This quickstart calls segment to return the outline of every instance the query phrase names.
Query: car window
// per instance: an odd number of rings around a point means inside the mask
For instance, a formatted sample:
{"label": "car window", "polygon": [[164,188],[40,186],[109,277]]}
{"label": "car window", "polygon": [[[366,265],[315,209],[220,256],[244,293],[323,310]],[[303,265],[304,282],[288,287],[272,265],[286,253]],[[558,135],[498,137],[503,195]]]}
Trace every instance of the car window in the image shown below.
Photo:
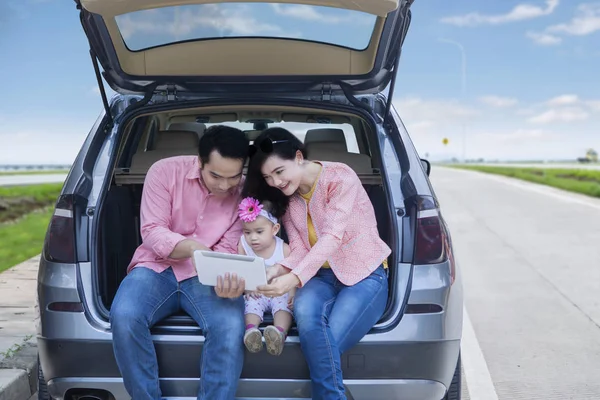
{"label": "car window", "polygon": [[250,3],[233,3],[203,4],[165,7],[128,13],[115,17],[118,27],[126,45],[132,52],[154,47],[184,41],[242,37],[254,37],[283,38],[319,42],[360,50],[367,49],[376,20],[376,16],[358,11],[319,6],[312,6],[296,4]]}
{"label": "car window", "polygon": [[[321,129],[326,128],[341,129],[344,131],[348,152],[353,153],[360,153],[359,149],[356,134],[352,125],[346,123],[344,124],[325,124],[308,123],[286,122],[280,123],[270,123],[268,127],[282,127],[289,130],[291,132],[303,142],[307,131],[313,129]],[[251,131],[255,129],[252,123],[229,122],[225,122],[221,124],[224,125],[235,127],[244,131]],[[206,126],[217,125],[208,123]]]}

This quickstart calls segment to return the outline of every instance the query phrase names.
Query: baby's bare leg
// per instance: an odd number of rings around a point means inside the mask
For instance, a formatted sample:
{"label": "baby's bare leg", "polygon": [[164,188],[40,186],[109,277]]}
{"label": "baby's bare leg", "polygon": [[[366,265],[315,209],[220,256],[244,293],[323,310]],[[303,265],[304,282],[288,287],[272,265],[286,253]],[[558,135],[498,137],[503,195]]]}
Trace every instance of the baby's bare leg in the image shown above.
{"label": "baby's bare leg", "polygon": [[284,334],[287,334],[291,326],[292,320],[292,316],[289,312],[281,310],[277,311],[274,315],[274,325],[283,329],[284,330]]}
{"label": "baby's bare leg", "polygon": [[260,325],[261,321],[261,317],[258,315],[250,313],[249,313],[245,315],[245,324],[246,326],[251,325],[253,325],[257,327]]}

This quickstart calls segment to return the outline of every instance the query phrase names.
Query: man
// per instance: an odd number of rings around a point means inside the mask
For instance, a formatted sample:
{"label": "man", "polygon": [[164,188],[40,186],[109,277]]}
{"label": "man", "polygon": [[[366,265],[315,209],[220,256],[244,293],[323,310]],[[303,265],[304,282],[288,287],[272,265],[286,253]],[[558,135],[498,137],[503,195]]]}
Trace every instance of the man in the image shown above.
{"label": "man", "polygon": [[200,390],[197,399],[207,400],[234,399],[243,364],[244,306],[243,299],[244,281],[234,276],[221,278],[216,288],[201,285],[190,257],[196,249],[235,253],[243,227],[237,215],[237,207],[241,199],[242,170],[247,156],[249,142],[242,131],[228,126],[212,126],[206,130],[199,143],[199,156],[178,156],[157,161],[149,170],[145,180],[140,211],[142,243],[136,251],[128,268],[128,274],[119,287],[111,309],[114,353],[128,393],[135,400],[156,400],[161,398],[158,375],[158,364],[150,330],[153,325],[181,308],[195,320],[203,330],[205,339],[202,357]]}

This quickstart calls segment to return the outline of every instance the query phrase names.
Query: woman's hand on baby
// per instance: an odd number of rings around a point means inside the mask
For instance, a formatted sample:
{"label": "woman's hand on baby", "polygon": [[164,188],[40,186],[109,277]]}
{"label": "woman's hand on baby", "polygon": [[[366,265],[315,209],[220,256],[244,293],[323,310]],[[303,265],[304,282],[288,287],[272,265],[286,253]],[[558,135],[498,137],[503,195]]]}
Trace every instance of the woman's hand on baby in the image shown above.
{"label": "woman's hand on baby", "polygon": [[286,274],[272,279],[270,283],[266,285],[257,287],[258,291],[263,295],[267,297],[277,297],[289,292],[291,290],[296,287],[300,284],[300,280],[295,274],[291,273]]}
{"label": "woman's hand on baby", "polygon": [[274,265],[267,268],[266,272],[267,282],[270,283],[273,279],[283,275],[288,272],[286,268],[279,264],[274,264]]}

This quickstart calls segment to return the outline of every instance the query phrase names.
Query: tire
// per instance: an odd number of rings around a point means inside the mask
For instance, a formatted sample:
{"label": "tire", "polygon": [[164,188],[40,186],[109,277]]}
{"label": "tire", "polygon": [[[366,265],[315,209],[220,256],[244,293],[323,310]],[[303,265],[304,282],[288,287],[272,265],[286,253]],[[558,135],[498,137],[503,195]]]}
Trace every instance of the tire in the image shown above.
{"label": "tire", "polygon": [[39,356],[38,358],[38,383],[37,387],[38,391],[38,400],[51,400],[50,395],[49,397],[47,385],[43,375],[43,370],[42,372],[41,366],[39,362]]}
{"label": "tire", "polygon": [[443,400],[460,400],[461,398],[462,375],[461,366],[461,357],[459,352],[457,364],[453,377],[450,387],[446,395]]}

